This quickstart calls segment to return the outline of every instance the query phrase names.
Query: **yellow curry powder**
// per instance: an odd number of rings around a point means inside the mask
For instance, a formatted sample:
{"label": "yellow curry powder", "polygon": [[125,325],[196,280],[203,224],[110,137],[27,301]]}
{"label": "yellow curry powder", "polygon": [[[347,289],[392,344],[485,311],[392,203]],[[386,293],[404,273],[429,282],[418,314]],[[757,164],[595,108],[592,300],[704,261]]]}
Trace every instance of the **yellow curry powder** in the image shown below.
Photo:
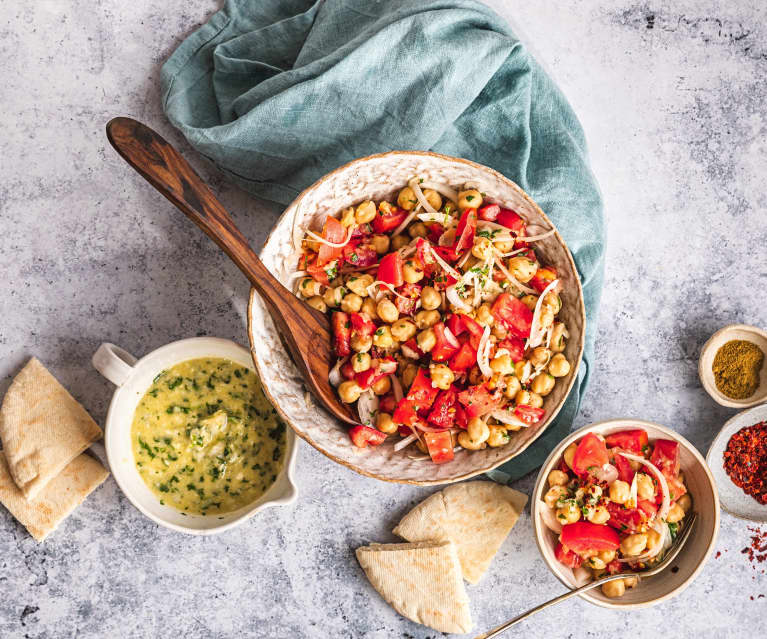
{"label": "yellow curry powder", "polygon": [[755,344],[745,340],[731,340],[720,347],[715,356],[712,368],[715,378],[715,383],[718,390],[731,399],[745,399],[755,394],[760,382],[759,373],[764,361],[764,352]]}

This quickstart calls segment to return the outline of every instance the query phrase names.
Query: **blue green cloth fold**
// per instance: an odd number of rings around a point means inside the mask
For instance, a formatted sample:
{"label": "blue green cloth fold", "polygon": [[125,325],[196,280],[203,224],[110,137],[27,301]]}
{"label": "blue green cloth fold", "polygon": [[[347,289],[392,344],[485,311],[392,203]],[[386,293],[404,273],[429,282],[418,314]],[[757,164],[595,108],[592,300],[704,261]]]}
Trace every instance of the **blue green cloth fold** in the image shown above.
{"label": "blue green cloth fold", "polygon": [[539,466],[553,446],[569,431],[586,388],[594,355],[594,339],[603,273],[605,234],[601,195],[589,167],[583,131],[567,101],[500,16],[481,3],[469,0],[227,0],[223,8],[178,47],[161,69],[165,113],[195,149],[241,187],[261,197],[286,204],[304,188],[333,169],[356,158],[390,150],[429,150],[476,161],[507,175],[531,195],[555,223],[572,251],[583,286],[587,317],[586,349],[577,381],[556,421],[529,450],[490,474],[498,481],[512,481]]}

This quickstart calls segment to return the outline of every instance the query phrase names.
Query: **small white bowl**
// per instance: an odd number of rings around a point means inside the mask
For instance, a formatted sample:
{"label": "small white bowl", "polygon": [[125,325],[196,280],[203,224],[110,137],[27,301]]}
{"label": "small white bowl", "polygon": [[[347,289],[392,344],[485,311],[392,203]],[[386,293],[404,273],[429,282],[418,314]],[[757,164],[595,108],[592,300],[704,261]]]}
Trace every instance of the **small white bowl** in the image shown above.
{"label": "small white bowl", "polygon": [[[767,332],[757,327],[739,324],[735,324],[726,326],[715,332],[704,345],[700,355],[698,369],[699,377],[704,388],[711,397],[719,404],[727,407],[740,408],[747,408],[767,401]],[[749,341],[757,345],[766,354],[760,373],[760,385],[752,396],[741,400],[729,398],[717,389],[712,368],[715,356],[720,347],[732,340],[742,340]]]}
{"label": "small white bowl", "polygon": [[745,427],[767,420],[767,403],[739,413],[726,422],[712,443],[707,455],[707,461],[718,487],[722,508],[736,517],[758,522],[767,522],[767,505],[761,504],[734,484],[724,468],[724,453],[732,435]]}
{"label": "small white bowl", "polygon": [[105,446],[110,468],[120,488],[137,509],[156,523],[179,532],[198,535],[218,534],[232,528],[248,519],[264,508],[291,503],[296,499],[296,489],[293,481],[296,453],[296,438],[291,429],[286,428],[286,444],[285,463],[275,482],[258,500],[235,511],[219,515],[186,515],[171,507],[162,505],[146,485],[136,469],[131,443],[131,427],[136,406],[159,372],[183,361],[204,357],[219,357],[229,359],[254,371],[252,359],[248,350],[230,340],[208,337],[198,337],[173,342],[155,350],[138,360],[126,351],[110,343],[103,343],[95,353],[92,360],[94,367],[117,387],[110,404],[105,426]]}
{"label": "small white bowl", "polygon": [[531,514],[536,542],[545,562],[554,575],[569,588],[574,588],[576,584],[571,583],[572,573],[568,577],[566,568],[553,556],[557,538],[541,521],[539,506],[548,487],[547,480],[549,472],[559,464],[565,449],[589,431],[604,436],[611,433],[631,428],[641,428],[647,431],[650,440],[670,439],[680,443],[680,464],[693,503],[692,508],[698,515],[695,529],[671,568],[667,568],[663,573],[640,582],[637,587],[627,590],[623,597],[616,599],[607,598],[598,588],[579,595],[591,603],[604,607],[624,610],[648,607],[665,601],[682,592],[694,579],[702,569],[715,545],[720,523],[719,501],[715,481],[704,460],[692,444],[676,432],[657,424],[641,420],[624,418],[595,423],[573,432],[554,449],[543,465],[532,493],[531,504]]}

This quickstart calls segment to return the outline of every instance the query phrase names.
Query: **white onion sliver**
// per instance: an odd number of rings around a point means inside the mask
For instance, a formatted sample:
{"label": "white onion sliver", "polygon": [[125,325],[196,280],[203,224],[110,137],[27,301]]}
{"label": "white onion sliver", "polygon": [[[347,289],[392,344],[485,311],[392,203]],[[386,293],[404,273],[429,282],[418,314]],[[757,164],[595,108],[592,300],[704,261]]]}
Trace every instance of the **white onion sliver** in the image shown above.
{"label": "white onion sliver", "polygon": [[460,348],[460,343],[456,337],[449,328],[445,327],[444,331],[444,335],[447,341],[452,347],[456,348]]}
{"label": "white onion sliver", "polygon": [[348,357],[337,360],[335,364],[329,372],[329,376],[328,379],[332,386],[337,387],[342,383],[342,377],[340,372],[340,368],[348,361]]}
{"label": "white onion sliver", "polygon": [[387,282],[379,280],[376,280],[367,287],[367,292],[370,297],[374,297],[375,291],[374,287],[381,286],[386,288],[396,296],[408,301],[413,301],[407,297],[402,295],[395,290],[393,285]]}
{"label": "white onion sliver", "polygon": [[313,240],[326,245],[333,248],[343,248],[348,244],[352,237],[353,231],[353,227],[349,227],[345,240],[341,243],[334,243],[327,240],[318,235],[311,230],[307,230],[306,234],[312,238]]}
{"label": "white onion sliver", "polygon": [[458,192],[448,185],[440,183],[428,181],[425,181],[419,185],[425,189],[431,189],[446,197],[456,204],[458,200]]}
{"label": "white onion sliver", "polygon": [[446,272],[457,280],[461,281],[461,274],[452,267],[444,260],[440,257],[430,244],[427,244],[428,249],[436,261]]}
{"label": "white onion sliver", "polygon": [[541,344],[545,330],[540,324],[540,317],[544,299],[547,293],[553,289],[559,284],[559,280],[555,279],[542,291],[537,301],[533,317],[531,331],[528,341],[529,346],[535,348]]}
{"label": "white onion sliver", "polygon": [[489,362],[489,355],[492,344],[489,339],[490,337],[490,326],[485,326],[482,337],[480,338],[477,355],[477,363],[480,370],[485,377],[491,378],[493,375],[493,371],[490,367]]}
{"label": "white onion sliver", "polygon": [[523,427],[527,427],[530,425],[515,416],[512,412],[501,410],[491,412],[489,416],[500,422],[509,425]]}
{"label": "white onion sliver", "polygon": [[455,285],[454,285],[447,288],[445,292],[447,300],[452,304],[460,309],[468,312],[472,310],[471,306],[470,306],[465,302],[461,299],[456,289]]}
{"label": "white onion sliver", "polygon": [[434,222],[442,224],[444,226],[455,226],[455,219],[447,213],[435,212],[437,213],[422,213],[417,215],[418,219],[424,222]]}
{"label": "white onion sliver", "polygon": [[418,178],[413,178],[415,179],[410,180],[409,185],[415,194],[418,201],[423,207],[427,212],[434,213],[438,212],[431,205],[425,197],[420,187]]}
{"label": "white onion sliver", "polygon": [[524,236],[520,239],[525,242],[532,242],[547,238],[553,235],[556,231],[555,229],[551,229],[544,233],[537,235],[528,236]]}
{"label": "white onion sliver", "polygon": [[621,451],[617,453],[626,458],[640,463],[652,471],[659,483],[663,496],[663,500],[660,508],[657,514],[660,520],[665,520],[670,508],[670,498],[668,485],[665,477],[657,467],[643,457]]}
{"label": "white onion sliver", "polygon": [[538,509],[540,513],[543,524],[548,528],[558,535],[562,532],[562,524],[557,520],[555,512],[543,501],[538,501]]}
{"label": "white onion sliver", "polygon": [[357,408],[360,420],[361,423],[372,428],[374,419],[379,403],[378,396],[370,389],[368,389],[360,395],[357,404]]}
{"label": "white onion sliver", "polygon": [[619,478],[619,474],[617,469],[613,464],[606,463],[599,471],[594,474],[599,481],[603,481],[610,485],[612,483]]}
{"label": "white onion sliver", "polygon": [[573,569],[573,573],[576,586],[580,587],[592,581],[592,573],[588,569],[581,565]]}
{"label": "white onion sliver", "polygon": [[415,434],[411,434],[394,444],[393,449],[395,451],[401,450],[417,439],[417,437]]}
{"label": "white onion sliver", "polygon": [[392,237],[400,234],[410,223],[415,217],[420,208],[420,204],[414,208],[398,227],[391,233]]}
{"label": "white onion sliver", "polygon": [[390,376],[392,388],[394,395],[396,401],[398,402],[402,399],[404,395],[402,386],[400,381],[396,374]]}

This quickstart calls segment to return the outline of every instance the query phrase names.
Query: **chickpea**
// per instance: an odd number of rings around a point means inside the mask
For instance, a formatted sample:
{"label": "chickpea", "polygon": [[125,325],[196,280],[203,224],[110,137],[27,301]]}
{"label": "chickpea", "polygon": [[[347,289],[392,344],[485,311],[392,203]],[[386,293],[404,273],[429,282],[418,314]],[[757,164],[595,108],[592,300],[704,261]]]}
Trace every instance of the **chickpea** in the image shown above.
{"label": "chickpea", "polygon": [[336,287],[328,287],[323,296],[323,300],[327,307],[334,308],[339,306],[343,298],[346,293],[346,289],[342,286]]}
{"label": "chickpea", "polygon": [[433,329],[429,328],[420,332],[416,337],[416,341],[419,348],[424,354],[432,350],[436,344],[436,337]]}
{"label": "chickpea", "polygon": [[434,310],[439,308],[442,302],[442,298],[439,292],[431,286],[425,286],[421,292],[421,306],[428,311]]}
{"label": "chickpea", "polygon": [[449,389],[454,380],[454,373],[449,367],[443,364],[437,364],[430,367],[430,373],[432,384],[435,387],[444,390]]}
{"label": "chickpea", "polygon": [[373,298],[368,297],[363,300],[363,302],[360,313],[365,313],[372,321],[378,318],[376,307],[376,303]]}
{"label": "chickpea", "polygon": [[391,329],[392,334],[395,339],[401,342],[407,341],[413,337],[417,330],[415,325],[409,320],[404,318],[396,321],[392,324]]}
{"label": "chickpea", "polygon": [[403,271],[403,277],[406,283],[418,283],[424,276],[424,271],[420,264],[413,260],[408,260],[404,262]]}
{"label": "chickpea", "polygon": [[375,203],[371,201],[365,201],[357,206],[355,214],[355,220],[357,224],[363,224],[371,222],[375,218],[377,209]]}
{"label": "chickpea", "polygon": [[346,283],[346,288],[361,297],[368,297],[368,288],[374,281],[373,276],[366,274],[362,275],[356,275],[349,278]]}
{"label": "chickpea", "polygon": [[370,369],[371,365],[371,358],[369,354],[365,352],[366,353],[357,353],[352,356],[351,360],[352,364],[352,368],[356,374]]}
{"label": "chickpea", "polygon": [[553,291],[549,291],[543,299],[542,306],[549,308],[555,315],[561,310],[562,304],[561,299],[557,293]]}
{"label": "chickpea", "polygon": [[440,321],[440,313],[436,310],[422,310],[415,314],[415,324],[420,329],[430,328]]}
{"label": "chickpea", "polygon": [[562,353],[557,353],[551,360],[548,367],[549,374],[557,378],[566,376],[570,371],[570,364]]}
{"label": "chickpea", "polygon": [[379,431],[388,434],[392,434],[398,430],[398,426],[394,423],[392,419],[392,415],[387,413],[378,413],[376,425]]}
{"label": "chickpea", "polygon": [[406,236],[402,235],[395,235],[391,240],[391,246],[392,250],[398,250],[409,244],[409,240]]}
{"label": "chickpea", "polygon": [[531,397],[531,393],[524,389],[520,389],[515,396],[514,399],[516,405],[530,405]]}
{"label": "chickpea", "polygon": [[426,200],[434,209],[438,211],[442,206],[442,199],[441,195],[437,192],[431,189],[426,189],[422,191]]}
{"label": "chickpea", "polygon": [[414,364],[410,364],[406,366],[402,373],[402,386],[406,389],[411,385],[416,376],[418,371],[418,367]]}
{"label": "chickpea", "polygon": [[508,334],[506,327],[502,324],[498,323],[494,323],[491,334],[499,340],[502,340],[506,338]]}
{"label": "chickpea", "polygon": [[502,375],[511,375],[514,370],[513,364],[509,355],[507,353],[494,358],[489,364],[492,370]]}
{"label": "chickpea", "polygon": [[465,449],[470,450],[478,450],[482,449],[486,447],[486,442],[474,442],[466,431],[461,431],[458,435],[458,445]]}
{"label": "chickpea", "polygon": [[644,533],[635,533],[625,537],[620,544],[621,553],[626,557],[637,556],[641,554],[645,549],[647,547],[648,535]]}
{"label": "chickpea", "polygon": [[366,352],[370,350],[373,344],[373,339],[369,336],[362,336],[353,331],[350,343],[350,345],[353,351],[360,353]]}
{"label": "chickpea", "polygon": [[521,389],[521,385],[518,378],[510,375],[504,379],[506,385],[504,391],[504,396],[508,399],[513,399],[516,395]]}
{"label": "chickpea", "polygon": [[558,469],[554,469],[548,474],[547,480],[550,486],[562,486],[567,484],[569,480],[568,474]]}
{"label": "chickpea", "polygon": [[567,524],[577,522],[581,517],[581,510],[573,499],[572,501],[567,502],[561,507],[557,509],[556,516],[558,521],[563,524]]}
{"label": "chickpea", "polygon": [[467,432],[473,441],[478,442],[485,442],[489,436],[489,427],[485,421],[478,417],[474,417],[467,422]]}
{"label": "chickpea", "polygon": [[496,240],[494,243],[495,248],[502,253],[507,253],[511,252],[514,247],[514,241],[512,240],[506,241],[508,240]]}
{"label": "chickpea", "polygon": [[606,563],[602,559],[597,556],[589,557],[586,562],[589,567],[596,570],[604,570],[606,567]]}
{"label": "chickpea", "polygon": [[378,347],[383,348],[388,348],[392,347],[394,342],[392,334],[388,326],[382,326],[377,328],[373,336],[373,344]]}
{"label": "chickpea", "polygon": [[347,228],[355,225],[355,212],[353,207],[348,207],[342,211],[340,221],[343,226]]}
{"label": "chickpea", "polygon": [[616,550],[602,550],[596,555],[606,564],[611,562],[615,559],[616,555]]}
{"label": "chickpea", "polygon": [[623,578],[624,584],[626,588],[633,588],[637,585],[639,580],[637,576],[630,576],[632,577],[627,577]]}
{"label": "chickpea", "polygon": [[490,239],[486,237],[477,237],[471,250],[472,255],[480,260],[485,261],[489,259],[493,253],[493,245]]}
{"label": "chickpea", "polygon": [[553,324],[555,318],[554,314],[549,307],[542,307],[540,314],[540,324],[544,329],[547,328]]}
{"label": "chickpea", "polygon": [[347,403],[352,403],[358,400],[363,390],[354,380],[349,380],[341,383],[338,388],[338,393],[342,402]]}
{"label": "chickpea", "polygon": [[411,238],[426,237],[428,234],[428,230],[424,223],[420,222],[412,223],[408,228],[408,233]]}
{"label": "chickpea", "polygon": [[528,257],[520,256],[515,256],[510,259],[509,264],[509,270],[516,279],[523,283],[527,283],[532,279],[536,272],[538,267],[536,263]]}
{"label": "chickpea", "polygon": [[655,496],[655,487],[651,478],[647,475],[643,473],[637,473],[636,477],[637,485],[637,495],[639,500],[652,500]]}
{"label": "chickpea", "polygon": [[300,280],[298,290],[304,298],[309,298],[322,294],[322,285],[311,277],[307,277]]}
{"label": "chickpea", "polygon": [[673,503],[670,508],[666,520],[669,523],[676,523],[682,520],[685,515],[685,511],[680,507],[678,503]]}
{"label": "chickpea", "polygon": [[551,358],[551,352],[547,348],[543,346],[539,346],[533,350],[529,357],[532,364],[537,368],[548,364]]}
{"label": "chickpea", "polygon": [[568,492],[566,487],[562,485],[555,485],[550,487],[548,491],[545,494],[543,500],[548,507],[553,508],[557,508],[558,502],[562,502],[568,498]]}
{"label": "chickpea", "polygon": [[470,189],[468,190],[460,191],[458,195],[458,207],[462,210],[469,208],[479,208],[482,204],[483,198],[480,192],[475,189]]}
{"label": "chickpea", "polygon": [[371,386],[371,388],[376,395],[384,395],[391,390],[391,380],[389,375],[387,375],[374,382]]}
{"label": "chickpea", "polygon": [[538,298],[537,296],[530,294],[522,296],[521,300],[529,310],[534,311],[536,307]]}
{"label": "chickpea", "polygon": [[605,524],[610,518],[609,512],[606,507],[602,506],[597,506],[590,510],[588,514],[587,519],[591,522],[597,524]]}
{"label": "chickpea", "polygon": [[556,381],[554,377],[545,373],[543,373],[538,375],[532,380],[531,389],[535,394],[542,396],[547,396],[554,388]]}
{"label": "chickpea", "polygon": [[618,504],[623,504],[630,498],[630,487],[627,482],[620,480],[616,480],[609,486],[609,494],[610,500]]}
{"label": "chickpea", "polygon": [[647,546],[651,548],[660,541],[660,534],[656,530],[651,528],[646,532],[647,538]]}
{"label": "chickpea", "polygon": [[498,447],[503,446],[509,442],[510,438],[506,428],[495,426],[489,426],[490,432],[487,441],[488,446],[493,447]]}
{"label": "chickpea", "polygon": [[408,186],[402,189],[398,195],[397,202],[398,206],[404,210],[411,211],[417,205],[418,201],[412,188]]}
{"label": "chickpea", "polygon": [[478,307],[475,314],[475,318],[477,322],[483,326],[492,326],[494,322],[494,318],[492,314],[490,306],[486,302]]}
{"label": "chickpea", "polygon": [[685,514],[690,510],[692,504],[690,494],[685,494],[677,500],[676,504],[682,509]]}
{"label": "chickpea", "polygon": [[307,302],[308,305],[323,313],[327,311],[327,306],[321,296],[317,295],[308,299]]}
{"label": "chickpea", "polygon": [[399,311],[393,302],[389,299],[384,297],[378,303],[376,307],[376,311],[379,318],[383,321],[389,323],[396,322],[399,318]]}
{"label": "chickpea", "polygon": [[389,236],[380,234],[372,235],[371,242],[373,247],[376,251],[377,254],[382,255],[388,252],[390,245],[390,241]]}
{"label": "chickpea", "polygon": [[564,351],[566,347],[566,339],[569,338],[569,334],[564,323],[560,322],[556,322],[553,327],[550,343],[551,350],[556,353],[560,353]]}
{"label": "chickpea", "polygon": [[535,392],[531,392],[529,399],[529,405],[534,408],[541,408],[543,405],[543,397],[539,394]]}
{"label": "chickpea", "polygon": [[525,360],[520,360],[515,363],[515,367],[514,374],[522,381],[529,373],[530,367],[529,363]]}
{"label": "chickpea", "polygon": [[354,293],[349,293],[345,295],[341,302],[341,307],[342,311],[349,313],[350,312],[357,312],[361,309],[362,303],[362,298],[358,295]]}
{"label": "chickpea", "polygon": [[609,598],[621,598],[625,593],[625,588],[624,579],[616,579],[603,584],[602,583],[601,589],[604,595]]}
{"label": "chickpea", "polygon": [[563,458],[567,466],[572,469],[573,459],[575,452],[577,448],[577,444],[572,442],[565,450],[563,454]]}

